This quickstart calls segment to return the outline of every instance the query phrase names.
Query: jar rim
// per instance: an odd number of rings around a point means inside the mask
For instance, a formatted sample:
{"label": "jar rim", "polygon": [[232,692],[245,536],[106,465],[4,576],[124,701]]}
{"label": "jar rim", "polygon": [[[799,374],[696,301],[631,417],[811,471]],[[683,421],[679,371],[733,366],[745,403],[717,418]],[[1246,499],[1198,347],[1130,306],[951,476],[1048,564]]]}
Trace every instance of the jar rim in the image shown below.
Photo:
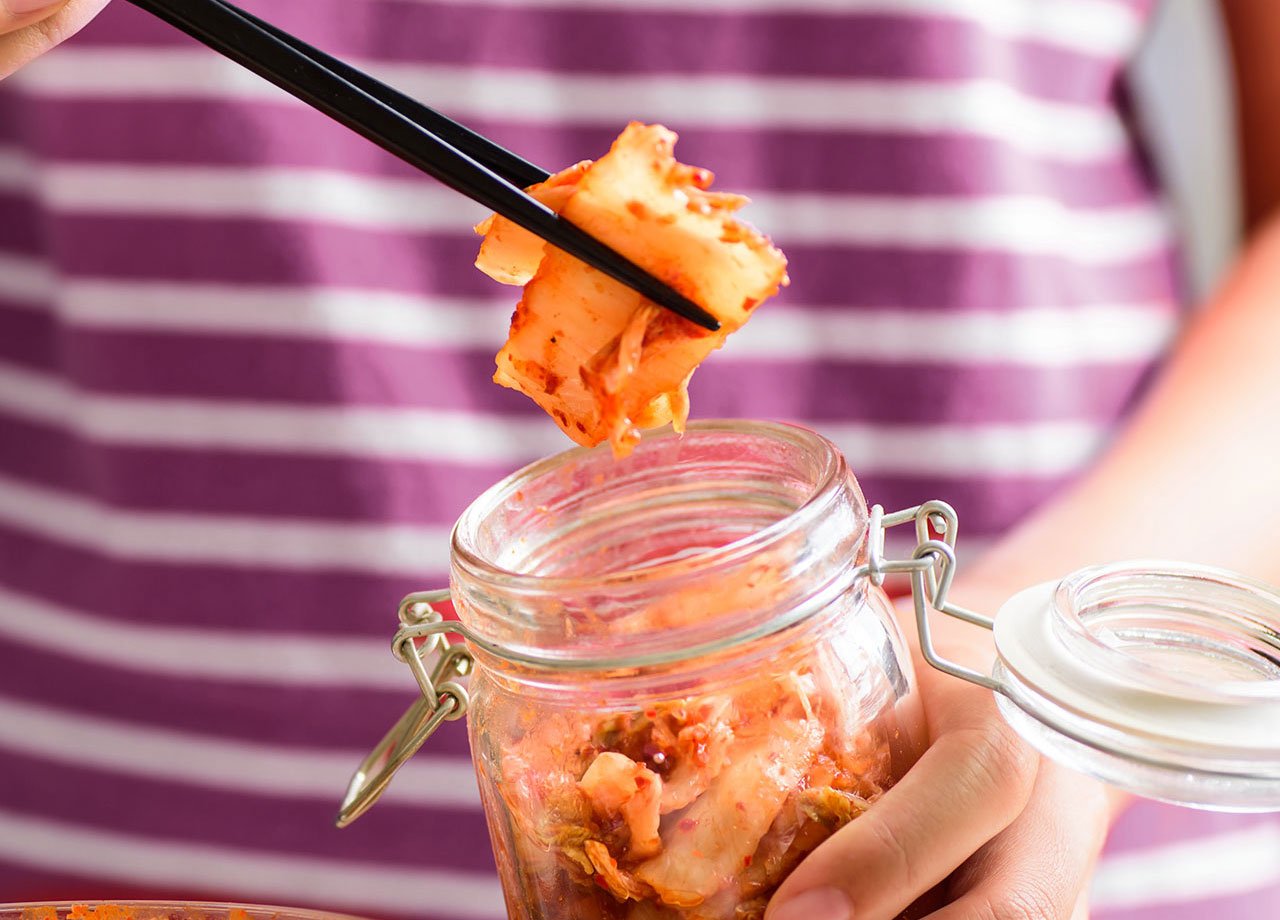
{"label": "jar rim", "polygon": [[484,557],[475,547],[486,517],[529,483],[586,458],[609,450],[608,446],[578,447],[538,460],[505,477],[477,497],[462,513],[453,527],[450,541],[453,565],[466,573],[467,578],[485,586],[509,592],[579,591],[645,581],[659,582],[732,565],[777,543],[806,522],[820,518],[838,499],[848,477],[848,468],[842,453],[831,441],[810,428],[790,423],[756,420],[717,419],[689,422],[684,433],[677,434],[670,427],[643,433],[635,454],[651,450],[663,442],[701,434],[721,432],[761,436],[801,448],[822,464],[813,488],[803,502],[764,527],[722,545],[658,563],[590,576],[549,576],[514,571]]}

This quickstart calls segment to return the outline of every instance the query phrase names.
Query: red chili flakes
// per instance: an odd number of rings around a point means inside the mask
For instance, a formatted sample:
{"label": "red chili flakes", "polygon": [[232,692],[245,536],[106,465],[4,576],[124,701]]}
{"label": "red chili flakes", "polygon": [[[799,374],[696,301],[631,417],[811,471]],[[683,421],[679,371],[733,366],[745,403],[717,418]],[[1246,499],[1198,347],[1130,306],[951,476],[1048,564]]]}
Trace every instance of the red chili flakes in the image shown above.
{"label": "red chili flakes", "polygon": [[131,920],[134,916],[134,909],[130,906],[106,903],[97,905],[81,904],[73,904],[67,920]]}

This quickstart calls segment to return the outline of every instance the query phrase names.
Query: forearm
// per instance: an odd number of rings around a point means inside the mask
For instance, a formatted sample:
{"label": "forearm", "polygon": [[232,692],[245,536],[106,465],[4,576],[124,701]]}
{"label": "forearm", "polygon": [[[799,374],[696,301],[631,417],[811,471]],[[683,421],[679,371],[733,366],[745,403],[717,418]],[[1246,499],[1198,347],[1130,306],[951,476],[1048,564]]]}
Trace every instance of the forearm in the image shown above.
{"label": "forearm", "polygon": [[[1280,584],[1280,528],[1272,522],[1272,512],[1280,509],[1280,219],[1260,229],[1223,286],[1186,330],[1153,388],[1106,453],[1074,486],[1024,521],[980,558],[962,562],[950,597],[962,605],[990,614],[1020,588],[1061,577],[1085,565],[1131,558],[1169,558],[1221,566]],[[936,614],[932,619],[937,640],[949,655],[985,670],[992,654],[988,633]],[[1106,789],[1107,807],[1112,817],[1128,804],[1128,796],[1114,789]]]}
{"label": "forearm", "polygon": [[956,595],[991,604],[999,594],[1061,576],[1086,564],[1141,557],[1179,559],[1229,568],[1280,584],[1280,530],[1271,518],[1280,507],[1280,220],[1273,219],[1257,233],[1225,283],[1184,334],[1155,386],[1110,448],[1079,482],[1019,525],[985,555],[962,568]]}

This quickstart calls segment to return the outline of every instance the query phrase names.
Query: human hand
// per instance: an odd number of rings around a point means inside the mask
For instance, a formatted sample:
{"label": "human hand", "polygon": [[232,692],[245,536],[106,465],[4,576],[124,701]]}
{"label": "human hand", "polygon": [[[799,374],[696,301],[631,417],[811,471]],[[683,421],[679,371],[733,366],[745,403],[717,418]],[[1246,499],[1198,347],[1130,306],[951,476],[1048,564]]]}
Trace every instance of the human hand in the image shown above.
{"label": "human hand", "polygon": [[[1095,781],[1049,762],[1024,743],[999,715],[992,693],[924,665],[916,654],[917,674],[928,727],[928,747],[918,763],[866,813],[842,829],[802,862],[774,895],[764,920],[892,920],[914,903],[910,916],[936,920],[1084,920],[1087,916],[1087,886],[1109,825],[1124,798]],[[975,639],[971,626],[950,632],[945,623],[935,625],[935,645],[944,657],[989,673],[992,651]]]}
{"label": "human hand", "polygon": [[6,77],[28,62],[72,35],[88,22],[107,4],[107,0],[0,0],[0,79]]}

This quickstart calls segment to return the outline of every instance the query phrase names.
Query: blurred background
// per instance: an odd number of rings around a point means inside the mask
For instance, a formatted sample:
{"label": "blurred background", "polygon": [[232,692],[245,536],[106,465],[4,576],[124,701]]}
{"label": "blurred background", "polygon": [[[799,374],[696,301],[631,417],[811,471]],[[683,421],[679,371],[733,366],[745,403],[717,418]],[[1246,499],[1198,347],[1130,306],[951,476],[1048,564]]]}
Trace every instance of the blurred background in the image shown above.
{"label": "blurred background", "polygon": [[1228,54],[1216,3],[1199,0],[1162,0],[1154,28],[1136,64],[1133,84],[1140,112],[1156,145],[1153,152],[1170,186],[1188,248],[1186,254],[1188,274],[1194,293],[1203,295],[1217,280],[1239,242],[1240,205],[1238,201],[1235,133],[1228,75]]}

